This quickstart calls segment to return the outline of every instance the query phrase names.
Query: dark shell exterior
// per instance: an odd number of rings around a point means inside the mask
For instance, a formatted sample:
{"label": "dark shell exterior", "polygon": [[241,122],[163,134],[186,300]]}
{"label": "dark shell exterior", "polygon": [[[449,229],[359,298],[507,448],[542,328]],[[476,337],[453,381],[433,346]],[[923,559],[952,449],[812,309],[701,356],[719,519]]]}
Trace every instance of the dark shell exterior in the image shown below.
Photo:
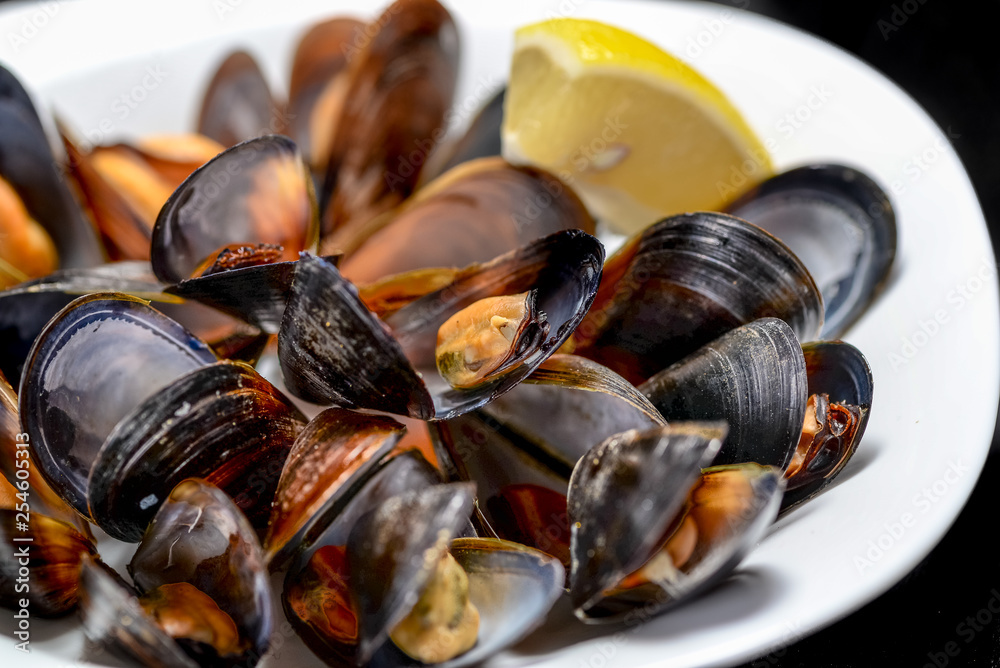
{"label": "dark shell exterior", "polygon": [[801,342],[817,339],[823,322],[823,304],[817,288],[802,262],[781,242],[759,228],[733,216],[719,213],[699,212],[664,219],[632,238],[606,264],[602,283],[592,308],[573,336],[568,351],[596,360],[637,385],[729,330],[759,318],[776,317],[787,322]]}
{"label": "dark shell exterior", "polygon": [[30,437],[34,457],[49,484],[81,514],[88,517],[87,478],[102,445],[121,419],[147,398],[155,395],[179,376],[217,360],[208,347],[187,330],[137,298],[126,295],[101,293],[78,298],[51,320],[35,342],[26,364],[19,391],[21,424]]}
{"label": "dark shell exterior", "polygon": [[192,173],[170,197],[160,212],[152,232],[151,260],[154,273],[162,281],[172,284],[191,277],[206,259],[223,247],[232,244],[270,244],[282,247],[282,260],[294,261],[302,250],[315,250],[318,237],[318,218],[311,177],[298,149],[289,138],[268,134],[231,147]]}
{"label": "dark shell exterior", "polygon": [[190,477],[201,477],[228,492],[258,530],[264,531],[282,466],[295,439],[307,421],[286,397],[246,364],[224,361],[195,370],[158,391],[123,418],[109,435],[93,465],[88,484],[91,517],[111,536],[127,542],[137,542],[155,513],[175,485]]}
{"label": "dark shell exterior", "polygon": [[801,347],[792,330],[785,322],[774,318],[765,318],[732,330],[656,375],[639,388],[668,420],[725,420],[729,426],[729,435],[714,463],[721,464],[756,462],[784,469],[789,463],[802,430],[807,398],[807,374]]}
{"label": "dark shell exterior", "polygon": [[215,140],[226,148],[258,136],[280,132],[284,129],[278,126],[280,114],[261,71],[253,57],[245,51],[236,51],[229,55],[219,67],[209,84],[203,100],[198,123],[198,132]]}
{"label": "dark shell exterior", "polygon": [[887,194],[873,179],[857,169],[837,164],[816,164],[790,170],[769,179],[728,206],[728,211],[761,227],[782,240],[803,261],[818,285],[826,306],[821,339],[839,338],[865,311],[886,285],[896,253],[897,237],[895,214]]}

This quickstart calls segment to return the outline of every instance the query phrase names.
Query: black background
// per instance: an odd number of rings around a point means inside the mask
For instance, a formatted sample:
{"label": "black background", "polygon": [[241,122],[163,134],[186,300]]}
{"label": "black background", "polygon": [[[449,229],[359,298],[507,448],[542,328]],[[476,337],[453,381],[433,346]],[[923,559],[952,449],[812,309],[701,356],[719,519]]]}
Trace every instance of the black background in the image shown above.
{"label": "black background", "polygon": [[[888,2],[815,2],[788,0],[751,0],[727,3],[779,20],[814,34],[858,56],[906,89],[942,128],[951,128],[955,147],[971,177],[982,206],[996,251],[1000,216],[1000,110],[998,106],[1000,71],[996,18],[1000,2],[950,2],[946,0],[915,0]],[[994,435],[993,449],[970,501],[943,541],[915,570],[889,592],[842,621],[791,646],[749,662],[745,666],[1000,666],[1000,617],[988,608],[1000,609],[1000,543],[997,539],[1000,511],[996,491],[1000,478],[997,439]],[[941,221],[942,245],[947,243],[948,221]]]}

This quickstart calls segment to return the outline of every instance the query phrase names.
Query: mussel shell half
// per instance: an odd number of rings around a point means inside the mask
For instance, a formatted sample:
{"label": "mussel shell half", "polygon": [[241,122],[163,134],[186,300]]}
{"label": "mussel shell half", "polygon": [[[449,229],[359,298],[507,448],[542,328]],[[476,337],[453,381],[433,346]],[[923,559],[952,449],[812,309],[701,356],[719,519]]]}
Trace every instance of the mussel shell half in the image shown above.
{"label": "mussel shell half", "polygon": [[279,116],[268,85],[259,67],[253,57],[245,51],[235,51],[224,60],[216,71],[204,95],[198,123],[198,133],[216,140],[225,148],[258,136],[280,132],[284,129],[276,126]]}
{"label": "mussel shell half", "polygon": [[[238,268],[186,279],[165,289],[166,293],[197,301],[244,321],[269,334],[277,334],[287,300],[295,270],[296,261],[286,261]],[[339,256],[326,256],[326,260],[335,264],[339,261]]]}
{"label": "mussel shell half", "polygon": [[631,430],[614,436],[596,445],[575,467],[570,481],[567,503],[571,532],[571,568],[569,578],[570,595],[575,609],[586,610],[599,602],[605,592],[645,563],[659,547],[668,528],[681,508],[693,482],[719,449],[726,434],[725,423],[675,423],[670,426],[641,431]]}
{"label": "mussel shell half", "polygon": [[315,249],[318,237],[317,208],[310,174],[295,144],[287,137],[267,135],[231,147],[192,173],[170,197],[160,212],[152,233],[151,261],[154,272],[163,282],[176,283],[187,278],[214,252],[230,244],[270,244],[282,247],[282,259],[293,261],[300,251]]}
{"label": "mussel shell half", "polygon": [[701,212],[668,217],[632,238],[606,264],[602,283],[592,309],[573,335],[570,352],[596,360],[638,385],[656,373],[733,328],[759,318],[776,317],[787,322],[801,342],[816,339],[824,320],[821,296],[802,262],[781,242],[763,230],[738,218],[721,213]]}
{"label": "mussel shell half", "polygon": [[[543,621],[547,613],[563,591],[565,572],[559,561],[545,554],[518,544],[494,539],[472,538],[457,538],[451,543],[450,552],[469,577],[469,600],[479,611],[480,621],[477,643],[471,650],[448,661],[434,665],[440,668],[459,668],[480,663],[520,640]],[[386,643],[371,659],[371,668],[391,668],[426,665],[407,656],[391,643]]]}
{"label": "mussel shell half", "polygon": [[[599,280],[604,247],[593,237],[576,229],[547,236],[460,276],[454,283],[411,303],[386,318],[384,324],[364,306],[355,287],[343,278],[332,264],[308,255],[300,259],[279,335],[279,355],[286,386],[299,397],[315,403],[330,403],[347,407],[356,406],[427,419],[447,419],[485,404],[522,381],[565,341],[588,308]],[[536,289],[536,307],[545,314],[549,329],[544,340],[490,380],[468,390],[453,389],[437,372],[435,358],[438,328],[460,310],[485,297],[516,294]]]}
{"label": "mussel shell half", "polygon": [[403,435],[405,427],[391,418],[364,414],[330,407],[312,419],[295,440],[281,473],[264,542],[268,561],[272,569],[280,568],[303,541],[307,541],[344,508],[357,491],[377,469],[380,462],[395,446]]}
{"label": "mussel shell half", "polygon": [[728,206],[728,211],[765,229],[786,243],[810,271],[822,294],[825,307],[824,325],[821,334],[824,339],[838,338],[864,312],[886,283],[896,254],[897,236],[895,214],[888,196],[869,176],[854,168],[835,164],[818,164],[797,168],[772,177]]}
{"label": "mussel shell half", "polygon": [[142,402],[183,374],[217,361],[207,345],[174,321],[148,306],[143,300],[123,294],[100,293],[76,299],[49,322],[35,342],[27,360],[19,391],[21,424],[30,437],[33,455],[48,483],[81,514],[88,517],[86,481],[101,446],[120,420]]}
{"label": "mussel shell half", "polygon": [[[12,509],[0,509],[0,606],[13,609],[23,608],[19,601],[27,598],[32,616],[51,617],[66,614],[76,606],[79,589],[79,566],[85,555],[96,555],[96,549],[92,541],[67,523],[33,512],[31,514],[29,528],[25,530],[20,516],[25,515]],[[19,569],[26,567],[29,574],[29,588],[24,587],[25,579]]]}
{"label": "mussel shell half", "polygon": [[587,623],[602,623],[624,620],[633,624],[665,611],[711,588],[728,575],[760,541],[775,519],[784,488],[784,481],[780,471],[772,467],[747,464],[713,467],[703,470],[692,493],[696,494],[699,487],[706,484],[711,489],[710,480],[715,476],[731,474],[740,478],[749,490],[749,496],[735,513],[727,517],[715,528],[716,534],[707,542],[699,541],[694,553],[687,563],[657,581],[648,581],[631,589],[621,589],[609,592],[590,607],[577,607],[575,611],[578,618]]}
{"label": "mussel shell half", "polygon": [[539,238],[566,229],[581,229],[593,235],[595,223],[578,196],[554,175],[533,167],[512,166],[496,156],[461,164],[419,190],[397,209],[373,221],[373,226],[384,225],[361,240],[360,248],[354,249],[356,239],[339,239],[335,234],[330,243],[347,253],[340,267],[345,277],[359,285],[403,272],[432,267],[463,267],[472,263],[485,262]]}
{"label": "mussel shell half", "polygon": [[143,665],[158,668],[198,668],[198,664],[146,614],[135,595],[117,573],[94,557],[84,556],[80,571],[81,591],[79,605],[84,633],[91,641],[129,658],[137,660]]}
{"label": "mussel shell half", "polygon": [[268,647],[273,626],[272,594],[261,548],[253,529],[227,495],[213,485],[197,479],[188,479],[176,485],[149,525],[128,569],[138,589],[145,593],[165,584],[184,582],[191,584],[212,598],[220,608],[232,618],[241,634],[252,642],[251,656],[260,657]]}
{"label": "mussel shell half", "polygon": [[232,495],[243,511],[263,531],[282,465],[306,420],[292,402],[246,364],[224,361],[187,373],[146,400],[124,417],[110,434],[95,461],[88,483],[91,516],[109,535],[129,543],[138,541],[155,513],[175,485],[188,477],[203,477]]}
{"label": "mussel shell half", "polygon": [[89,267],[103,262],[103,253],[94,230],[85,218],[83,213],[59,172],[50,146],[36,111],[23,87],[7,69],[0,65],[0,175],[11,184],[33,219],[44,227],[54,242],[63,268]]}
{"label": "mussel shell half", "polygon": [[377,30],[363,48],[352,55],[343,105],[332,140],[322,199],[324,236],[352,220],[362,220],[391,208],[410,195],[418,181],[421,169],[434,145],[442,139],[446,131],[445,116],[451,106],[457,77],[459,45],[457,28],[448,11],[435,0],[398,0],[368,26]]}
{"label": "mussel shell half", "polygon": [[790,461],[802,430],[807,398],[807,374],[801,347],[792,330],[784,321],[774,318],[764,318],[732,330],[656,375],[640,387],[667,420],[725,420],[729,426],[729,435],[715,460],[716,464],[753,462],[785,468]]}
{"label": "mussel shell half", "polygon": [[822,472],[822,478],[801,486],[795,486],[790,482],[783,498],[780,513],[784,513],[816,496],[832,482],[854,454],[863,437],[870,415],[874,388],[872,372],[863,354],[853,345],[839,341],[810,342],[802,346],[808,377],[808,394],[827,394],[831,403],[839,403],[857,407],[861,411],[856,425],[850,425],[848,442],[839,442],[836,451],[839,455],[836,461],[830,462],[831,468]]}
{"label": "mussel shell half", "polygon": [[350,534],[347,545],[347,557],[351,578],[353,595],[359,618],[359,634],[358,655],[359,663],[365,663],[386,640],[390,631],[404,618],[416,603],[421,592],[428,582],[436,565],[452,540],[466,524],[473,508],[474,486],[466,483],[453,483],[431,487],[390,498],[377,509],[359,519]]}

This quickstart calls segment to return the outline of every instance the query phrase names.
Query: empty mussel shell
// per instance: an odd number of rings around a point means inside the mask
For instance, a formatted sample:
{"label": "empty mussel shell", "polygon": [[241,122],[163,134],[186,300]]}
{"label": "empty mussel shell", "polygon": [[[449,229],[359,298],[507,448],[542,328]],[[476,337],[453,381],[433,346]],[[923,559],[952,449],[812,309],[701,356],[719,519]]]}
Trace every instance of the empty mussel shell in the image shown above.
{"label": "empty mussel shell", "polygon": [[786,489],[780,512],[783,514],[817,495],[830,484],[854,454],[863,436],[870,415],[873,393],[873,379],[871,370],[863,354],[851,344],[839,341],[804,343],[803,351],[808,377],[809,404],[801,438],[791,463],[786,471]]}
{"label": "empty mussel shell", "polygon": [[295,144],[285,136],[265,135],[231,147],[198,169],[175,190],[161,210],[152,232],[151,262],[155,275],[166,283],[175,283],[192,276],[207,259],[212,258],[224,248],[233,244],[255,246],[263,244],[279,247],[279,257],[284,260],[295,260],[301,251],[315,249],[318,236],[317,211],[310,174]]}
{"label": "empty mussel shell", "polygon": [[[599,241],[582,231],[571,230],[547,236],[482,266],[475,272],[461,275],[455,282],[407,305],[381,321],[364,306],[355,287],[341,276],[335,267],[322,259],[306,256],[299,261],[278,339],[278,351],[285,383],[291,392],[310,402],[362,407],[426,419],[446,419],[481,406],[518,384],[563,343],[588,309],[599,279],[604,250]],[[518,294],[534,290],[537,310],[545,314],[546,326],[538,338],[537,345],[520,352],[500,372],[471,389],[455,389],[436,370],[435,351],[439,328],[452,316],[483,298]]]}
{"label": "empty mussel shell", "polygon": [[590,312],[575,332],[566,351],[594,359],[638,385],[656,373],[729,330],[759,318],[776,317],[787,322],[800,341],[816,340],[823,322],[823,304],[819,292],[804,265],[784,244],[763,230],[738,218],[720,213],[702,212],[667,217],[629,240],[606,264],[602,283]]}
{"label": "empty mussel shell", "polygon": [[280,568],[303,542],[311,542],[349,502],[402,437],[406,427],[391,418],[364,414],[330,407],[311,420],[296,439],[281,472],[264,543],[267,559],[272,569]]}
{"label": "empty mussel shell", "polygon": [[569,525],[566,513],[566,493],[572,471],[578,460],[596,443],[628,429],[646,429],[667,424],[660,414],[637,389],[615,373],[585,358],[566,355],[552,355],[526,381],[484,407],[449,420],[436,422],[431,426],[441,464],[452,480],[467,480],[477,483],[477,519],[481,524],[481,533],[521,543],[553,555],[569,566]]}
{"label": "empty mussel shell", "polygon": [[79,513],[88,517],[87,479],[101,446],[120,420],[140,404],[183,374],[217,361],[208,346],[180,325],[147,305],[143,300],[128,295],[100,293],[77,298],[48,323],[35,342],[26,363],[19,390],[21,424],[30,437],[33,456],[48,483]]}
{"label": "empty mussel shell", "polygon": [[822,338],[837,338],[860,317],[886,284],[896,254],[897,236],[895,214],[888,196],[872,178],[857,169],[837,164],[816,164],[793,169],[773,177],[743,195],[727,207],[728,211],[761,227],[782,240],[807,267],[822,294],[825,310]]}
{"label": "empty mussel shell", "polygon": [[725,420],[729,427],[729,435],[715,460],[716,464],[755,462],[786,469],[800,437],[806,409],[808,379],[801,346],[792,330],[784,321],[774,318],[763,318],[732,330],[649,379],[640,388],[667,420]]}

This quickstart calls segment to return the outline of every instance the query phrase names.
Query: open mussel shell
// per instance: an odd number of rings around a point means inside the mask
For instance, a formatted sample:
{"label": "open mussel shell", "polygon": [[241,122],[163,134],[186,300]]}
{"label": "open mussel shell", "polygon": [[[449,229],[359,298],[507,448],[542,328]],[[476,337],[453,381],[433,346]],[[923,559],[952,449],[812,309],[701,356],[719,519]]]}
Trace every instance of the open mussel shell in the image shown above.
{"label": "open mussel shell", "polygon": [[11,184],[33,219],[43,226],[55,244],[62,268],[86,267],[102,263],[104,256],[96,235],[60,174],[56,161],[36,110],[20,82],[0,64],[0,172],[0,176]]}
{"label": "open mussel shell", "polygon": [[578,460],[596,443],[624,431],[666,425],[665,420],[638,390],[609,370],[585,358],[553,354],[526,381],[484,407],[458,417],[432,424],[432,432],[438,448],[438,459],[452,480],[467,480],[477,483],[477,519],[482,522],[482,533],[528,545],[555,556],[568,566],[570,529],[566,513],[566,496],[570,475]]}
{"label": "open mussel shell", "polygon": [[372,221],[368,229],[355,233],[353,238],[335,234],[329,241],[329,246],[346,252],[340,268],[344,276],[359,285],[404,272],[432,267],[460,267],[489,260],[541,237],[566,229],[581,229],[593,235],[596,224],[576,194],[555,176],[537,168],[513,166],[496,157],[461,164],[419,190],[399,207]]}
{"label": "open mussel shell", "polygon": [[[476,645],[467,652],[447,661],[433,665],[443,668],[457,668],[479,664],[522,639],[543,621],[545,616],[562,593],[565,579],[565,570],[558,560],[546,554],[513,542],[484,538],[457,538],[451,542],[450,553],[468,575],[469,599],[479,612],[480,623]],[[396,668],[427,665],[408,656],[391,643],[386,643],[372,658],[369,665],[380,668]]]}
{"label": "open mussel shell", "polygon": [[897,234],[894,210],[887,195],[873,179],[857,169],[837,164],[819,164],[800,167],[772,177],[729,205],[727,211],[761,227],[782,240],[801,259],[812,275],[823,297],[825,313],[822,339],[837,338],[859,318],[886,284],[896,253]]}
{"label": "open mussel shell", "polygon": [[471,513],[474,499],[474,487],[466,482],[435,486],[390,498],[377,509],[359,520],[351,532],[347,545],[347,559],[359,621],[358,663],[365,663],[387,639],[389,633],[407,614],[428,582],[436,565],[452,540],[466,524]]}
{"label": "open mussel shell", "polygon": [[353,53],[349,64],[348,81],[332,141],[323,191],[323,235],[327,234],[352,221],[361,221],[394,207],[413,191],[430,153],[446,134],[446,115],[451,107],[457,74],[459,43],[456,26],[448,11],[435,0],[398,0],[369,25],[377,29],[360,52]]}
{"label": "open mussel shell", "polygon": [[239,660],[254,664],[267,649],[273,624],[272,595],[262,551],[254,530],[227,494],[205,481],[190,479],[177,484],[144,533],[143,539],[127,567],[137,588],[145,593],[167,584],[187,583],[211,597],[221,610],[231,617],[242,637],[249,639],[250,647]]}
{"label": "open mussel shell", "polygon": [[49,143],[36,112],[24,90],[8,71],[0,65],[0,80],[6,91],[0,102],[0,176],[12,186],[31,217],[42,226],[54,242],[59,259],[59,266],[64,268],[93,266],[104,261],[104,255],[95,233],[59,172]]}
{"label": "open mussel shell", "polygon": [[[363,407],[425,419],[446,419],[477,408],[521,382],[565,341],[589,307],[600,278],[603,247],[593,236],[572,229],[545,237],[481,266],[477,272],[465,274],[451,284],[407,305],[381,321],[364,306],[356,289],[328,262],[305,255],[299,262],[279,335],[279,356],[286,385],[297,396],[311,402]],[[534,291],[537,310],[544,313],[549,328],[538,344],[493,377],[470,389],[453,389],[436,370],[435,349],[439,327],[456,313],[483,298]]]}
{"label": "open mussel shell", "polygon": [[791,459],[801,432],[806,409],[808,380],[801,346],[791,328],[783,321],[773,318],[764,318],[730,331],[649,379],[640,389],[667,420],[725,420],[729,426],[729,437],[715,460],[716,464],[752,462],[785,468]]}
{"label": "open mussel shell", "polygon": [[136,542],[175,484],[188,477],[202,477],[229,493],[247,516],[263,532],[282,466],[306,420],[292,402],[250,367],[242,363],[224,361],[194,370],[170,383],[124,416],[106,439],[90,471],[87,490],[91,518],[111,536],[127,542]]}
{"label": "open mussel shell", "polygon": [[[801,467],[788,476],[786,489],[781,508],[782,514],[814,497],[830,484],[854,454],[864,434],[870,414],[873,394],[873,378],[871,370],[863,354],[851,344],[839,341],[804,343],[803,351],[808,377],[809,396],[818,395],[817,404],[823,408],[816,411],[822,443],[810,442]],[[800,448],[807,444],[800,442]]]}
{"label": "open mussel shell", "polygon": [[788,323],[800,341],[816,340],[823,322],[823,304],[819,292],[804,265],[785,245],[765,231],[741,219],[721,213],[699,212],[668,217],[630,239],[606,264],[601,286],[592,308],[573,336],[567,351],[596,360],[637,385],[732,328],[765,317],[777,317]]}
{"label": "open mussel shell", "polygon": [[29,434],[33,455],[48,483],[78,512],[88,517],[87,477],[101,447],[118,422],[142,402],[157,393],[181,375],[217,361],[208,346],[176,322],[148,306],[143,300],[125,294],[99,294],[78,298],[51,320],[36,340],[29,355],[20,383],[20,420],[25,431]]}
{"label": "open mussel shell", "polygon": [[315,249],[318,231],[317,210],[309,171],[294,143],[285,136],[267,135],[233,146],[195,171],[171,196],[160,212],[152,233],[151,259],[154,272],[163,282],[176,283],[192,276],[204,262],[225,247],[235,244],[278,246],[281,260],[295,260],[301,251]]}
{"label": "open mussel shell", "polygon": [[596,445],[575,467],[569,485],[567,508],[572,529],[569,586],[574,609],[585,610],[596,604],[604,593],[640,567],[655,553],[671,523],[682,507],[688,492],[702,468],[711,461],[726,435],[725,423],[678,423],[643,431],[632,430],[616,435]]}
{"label": "open mussel shell", "polygon": [[335,517],[340,513],[403,436],[406,427],[391,418],[364,414],[337,408],[329,408],[312,419],[297,437],[283,467],[276,491],[264,544],[271,569],[280,568],[303,542],[310,542]]}
{"label": "open mussel shell", "polygon": [[259,67],[253,57],[245,51],[235,51],[220,64],[208,86],[204,96],[198,122],[198,132],[215,140],[225,148],[258,136],[282,132],[284,128],[275,126],[279,116],[268,85]]}
{"label": "open mussel shell", "polygon": [[19,602],[27,598],[32,616],[53,617],[68,613],[76,606],[79,592],[79,569],[81,561],[86,555],[96,555],[96,549],[92,541],[68,523],[31,511],[29,527],[24,527],[23,518],[27,513],[17,512],[12,508],[0,509],[0,598],[0,606],[13,609],[20,609],[26,607]]}
{"label": "open mussel shell", "polygon": [[731,572],[760,539],[776,515],[784,485],[780,470],[751,463],[702,469],[725,437],[725,423],[673,423],[670,427],[644,432],[628,431],[599,445],[579,463],[571,482],[568,509],[573,528],[573,560],[570,576],[570,594],[576,616],[589,624],[637,617],[638,622],[710,587]]}
{"label": "open mussel shell", "polygon": [[347,66],[351,57],[358,51],[365,24],[355,19],[344,17],[338,17],[314,24],[299,41],[292,65],[287,112],[287,134],[300,146],[308,162],[318,171],[324,169],[329,159],[330,146],[350,79]]}
{"label": "open mussel shell", "polygon": [[83,630],[89,640],[123,657],[136,660],[143,665],[167,668],[198,668],[199,664],[181,649],[179,645],[146,614],[130,586],[112,569],[95,557],[84,556],[80,570],[81,591],[79,605]]}

